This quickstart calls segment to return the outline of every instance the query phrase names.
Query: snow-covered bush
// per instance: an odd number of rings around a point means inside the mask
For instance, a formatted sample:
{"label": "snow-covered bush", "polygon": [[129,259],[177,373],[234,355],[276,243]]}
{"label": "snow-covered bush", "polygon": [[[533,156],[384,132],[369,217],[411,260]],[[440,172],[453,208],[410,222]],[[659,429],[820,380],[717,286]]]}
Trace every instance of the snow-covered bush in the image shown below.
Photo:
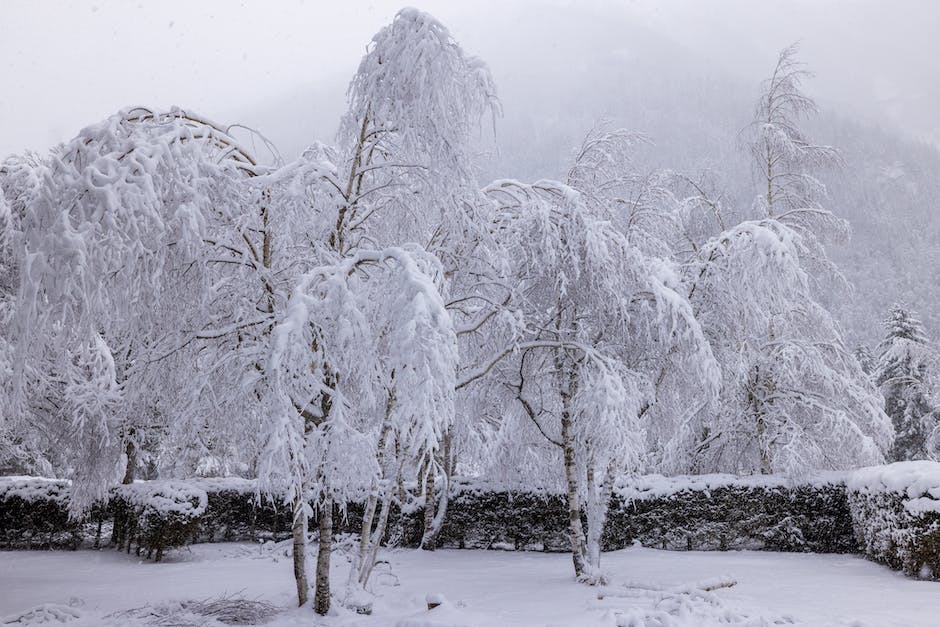
{"label": "snow-covered bush", "polygon": [[70,491],[70,483],[66,481],[31,477],[2,477],[0,481],[0,548],[6,549],[57,548],[77,548],[82,542],[83,522],[79,520],[69,520],[68,503]]}
{"label": "snow-covered bush", "polygon": [[279,540],[287,538],[291,534],[292,514],[291,508],[265,498],[259,498],[256,480],[228,477],[193,480],[191,484],[205,491],[207,495],[207,505],[199,527],[197,540],[203,542],[262,540],[272,539]]}
{"label": "snow-covered bush", "polygon": [[940,463],[927,461],[907,461],[887,465],[864,468],[853,473],[848,480],[848,498],[856,535],[865,554],[871,559],[883,563],[908,575],[931,579],[940,579]]}
{"label": "snow-covered bush", "polygon": [[799,552],[845,553],[857,551],[842,475],[830,474],[795,482],[781,476],[758,475],[741,477],[724,474],[669,477],[654,475],[637,477],[621,482],[616,489],[604,538],[605,549],[624,548],[636,539],[646,546],[674,550],[718,550],[741,549]]}
{"label": "snow-covered bush", "polygon": [[[621,549],[637,540],[645,545],[675,550],[763,549],[785,551],[847,552],[856,550],[844,487],[837,477],[792,485],[779,476],[739,477],[724,475],[667,478],[655,476],[637,477],[618,485],[601,541],[605,550]],[[76,546],[84,540],[90,544],[101,516],[114,516],[113,544],[121,549],[147,550],[149,557],[171,547],[193,542],[279,540],[290,536],[291,510],[257,497],[256,481],[231,477],[182,481],[138,483],[114,489],[110,506],[95,509],[81,522],[68,522],[68,483],[37,479],[3,482],[21,488],[0,488],[0,521],[5,522],[4,548]],[[451,484],[450,505],[437,542],[438,547],[561,551],[568,550],[566,502],[563,493],[480,479],[454,478]],[[421,510],[401,510],[393,503],[384,542],[417,547],[422,537]],[[335,533],[358,533],[363,519],[364,503],[350,501],[344,509],[334,504]],[[16,501],[19,494],[30,494],[28,501]],[[69,540],[49,542],[49,537]]]}
{"label": "snow-covered bush", "polygon": [[[796,483],[780,476],[705,475],[667,478],[655,474],[622,480],[615,488],[601,542],[604,550],[622,549],[637,541],[646,546],[674,550],[711,550],[744,549],[802,552],[806,551],[843,553],[857,551],[843,483],[840,475],[829,475]],[[439,538],[441,546],[462,548],[538,549],[557,552],[567,549],[567,514],[563,494],[463,479],[455,482],[447,517]]]}
{"label": "snow-covered bush", "polygon": [[152,481],[118,486],[112,490],[111,508],[114,513],[113,543],[120,549],[126,549],[129,553],[133,542],[138,556],[145,549],[148,557],[160,561],[166,548],[184,545],[192,541],[196,534],[201,520],[206,511],[208,499],[206,491],[189,482],[181,481]]}
{"label": "snow-covered bush", "polygon": [[[666,478],[658,475],[633,477],[617,482],[601,541],[603,550],[618,550],[638,541],[645,546],[675,550],[753,549],[792,552],[858,552],[842,476],[834,474],[795,483],[779,476],[704,475]],[[83,524],[68,522],[68,483],[38,479],[0,481],[0,519],[4,533],[0,543],[5,548],[90,545],[101,517],[114,516],[113,545],[129,551],[132,545],[159,560],[164,549],[193,542],[283,540],[291,534],[292,510],[258,498],[256,481],[236,478],[215,478],[180,481],[141,482],[113,489],[110,506],[93,509]],[[563,492],[474,478],[452,478],[447,513],[434,546],[450,548],[569,551],[567,504]],[[422,509],[392,504],[383,540],[386,545],[419,546],[423,537]],[[334,534],[359,533],[364,518],[366,492],[343,507],[333,504]],[[49,544],[46,537],[74,537],[72,543]],[[25,502],[15,500],[28,493]]]}
{"label": "snow-covered bush", "polygon": [[438,541],[440,546],[451,548],[566,551],[570,550],[567,507],[564,494],[472,479],[454,479],[447,514]]}

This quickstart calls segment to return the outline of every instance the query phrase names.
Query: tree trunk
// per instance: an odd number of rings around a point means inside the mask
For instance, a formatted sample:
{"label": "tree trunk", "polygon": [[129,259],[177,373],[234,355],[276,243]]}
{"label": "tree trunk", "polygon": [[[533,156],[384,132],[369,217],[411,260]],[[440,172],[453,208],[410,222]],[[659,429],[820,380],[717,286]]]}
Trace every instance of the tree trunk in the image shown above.
{"label": "tree trunk", "polygon": [[759,470],[761,474],[771,474],[771,466],[769,445],[766,441],[767,437],[766,434],[767,428],[765,419],[762,413],[757,416],[756,429],[757,439],[759,450]]}
{"label": "tree trunk", "polygon": [[354,555],[350,568],[347,586],[351,587],[358,582],[364,586],[364,573],[371,572],[377,550],[372,550],[372,543],[380,543],[385,531],[383,522],[387,520],[388,498],[382,499],[385,503],[385,510],[380,514],[378,539],[374,540],[372,527],[375,520],[376,508],[379,503],[379,496],[380,486],[387,494],[391,491],[386,480],[385,462],[389,436],[391,432],[391,415],[395,402],[395,393],[393,388],[387,395],[385,415],[376,450],[376,459],[380,477],[373,478],[363,515],[360,531],[359,549]]}
{"label": "tree trunk", "polygon": [[319,539],[316,574],[314,609],[317,614],[325,615],[329,612],[331,599],[330,594],[330,562],[332,546],[332,533],[333,529],[332,518],[333,500],[327,495],[320,506],[319,519]]}
{"label": "tree trunk", "polygon": [[404,471],[405,459],[401,453],[401,447],[400,436],[396,433],[394,436],[394,451],[395,457],[398,461],[396,469],[395,483],[396,495],[401,509],[405,506],[407,496],[404,483]]}
{"label": "tree trunk", "polygon": [[[424,534],[422,538],[422,547],[432,551],[435,547],[445,519],[449,502],[449,495],[451,480],[455,467],[453,444],[453,430],[448,430],[443,439],[442,456],[443,483],[440,502],[435,509],[433,494],[433,480],[431,484],[431,488],[426,495],[425,524]],[[429,501],[431,505],[430,511],[427,505]],[[432,514],[429,522],[429,512]]]}
{"label": "tree trunk", "polygon": [[122,480],[122,484],[127,485],[132,484],[136,478],[137,456],[137,448],[133,440],[129,439],[127,440],[125,449],[127,460],[124,476]]}
{"label": "tree trunk", "polygon": [[[122,501],[121,505],[115,509],[112,533],[112,542],[118,550],[122,550],[125,540],[127,543],[127,552],[130,553],[131,532],[131,508],[128,503]],[[125,473],[122,479],[122,485],[132,484],[135,480],[137,461],[137,449],[132,438],[132,434],[129,434],[125,445],[126,461]],[[99,545],[101,523],[99,519],[99,530],[95,542],[95,549]]]}
{"label": "tree trunk", "polygon": [[351,587],[361,579],[361,574],[366,567],[366,562],[369,551],[372,534],[372,528],[378,502],[378,486],[377,479],[373,481],[366,504],[360,529],[360,536],[358,550],[353,552],[352,560],[346,586]]}
{"label": "tree trunk", "polygon": [[424,510],[423,531],[421,543],[421,549],[432,551],[434,547],[432,535],[433,536],[435,504],[434,494],[435,480],[435,469],[434,460],[429,457],[425,483],[425,493]]}
{"label": "tree trunk", "polygon": [[601,486],[596,485],[595,466],[593,462],[588,468],[587,487],[588,491],[587,510],[586,553],[586,566],[591,570],[586,574],[589,578],[589,583],[596,584],[605,584],[604,578],[600,574],[600,563],[601,541],[612,495],[615,476],[612,463],[607,466]]}
{"label": "tree trunk", "polygon": [[595,483],[595,462],[591,453],[586,471],[586,491],[585,504],[587,524],[585,532],[585,542],[586,546],[585,561],[589,573],[596,572],[599,562],[599,551],[600,531],[602,527],[599,523],[601,505],[597,487]]}
{"label": "tree trunk", "polygon": [[[361,123],[360,132],[349,174],[344,199],[345,201],[338,213],[334,230],[329,237],[329,244],[333,249],[342,254],[344,247],[344,234],[349,222],[346,215],[354,210],[354,206],[358,202],[358,198],[354,198],[354,190],[357,195],[361,188],[362,176],[360,169],[363,165],[363,157],[369,126],[370,114],[368,109]],[[366,158],[367,163],[372,158]]]}
{"label": "tree trunk", "polygon": [[563,403],[565,407],[562,412],[561,427],[565,473],[567,488],[568,516],[569,520],[569,534],[572,551],[572,557],[576,578],[581,579],[586,573],[585,555],[586,551],[586,542],[580,514],[580,501],[578,481],[578,471],[576,466],[574,444],[571,432],[570,415],[567,409],[568,399],[567,395],[563,395]]}
{"label": "tree trunk", "polygon": [[450,480],[445,466],[445,473],[443,476],[443,481],[440,504],[437,505],[435,513],[433,494],[433,489],[430,495],[432,506],[430,511],[434,514],[429,523],[427,519],[428,510],[425,511],[425,530],[422,540],[422,548],[427,548],[427,550],[434,550],[445,519],[449,501],[449,494]]}
{"label": "tree trunk", "polygon": [[750,394],[750,400],[755,416],[755,426],[759,460],[759,469],[761,474],[771,474],[772,468],[772,454],[770,437],[768,433],[767,413],[772,402],[763,399],[773,396],[774,388],[772,374],[762,373],[759,365],[755,369],[753,389]]}
{"label": "tree trunk", "polygon": [[379,549],[386,530],[391,502],[390,491],[387,491],[382,503],[379,518],[374,531],[371,535],[371,539],[368,545],[368,550],[364,554],[359,574],[359,584],[364,588],[376,563]]}
{"label": "tree trunk", "polygon": [[306,559],[307,514],[304,500],[300,497],[294,503],[292,531],[293,545],[292,544],[293,570],[297,591],[299,607],[307,604],[309,587],[306,570]]}

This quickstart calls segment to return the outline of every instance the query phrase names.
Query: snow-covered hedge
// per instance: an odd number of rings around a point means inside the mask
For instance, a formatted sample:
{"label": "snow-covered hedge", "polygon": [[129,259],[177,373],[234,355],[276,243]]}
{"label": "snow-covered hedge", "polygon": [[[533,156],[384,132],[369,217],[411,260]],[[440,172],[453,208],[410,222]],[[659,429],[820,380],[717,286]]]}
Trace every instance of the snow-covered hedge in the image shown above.
{"label": "snow-covered hedge", "polygon": [[8,549],[55,548],[77,548],[82,542],[84,531],[84,521],[69,520],[68,509],[69,482],[65,481],[31,477],[0,477],[0,548]]}
{"label": "snow-covered hedge", "polygon": [[236,478],[204,478],[191,480],[190,483],[205,491],[207,495],[207,505],[198,534],[199,541],[206,542],[281,539],[289,537],[291,532],[292,512],[290,507],[257,497],[257,486],[255,480]]}
{"label": "snow-covered hedge", "polygon": [[207,507],[208,497],[206,491],[191,482],[181,481],[153,481],[118,486],[112,490],[111,507],[114,517],[112,542],[120,549],[130,550],[135,543],[138,556],[145,549],[147,557],[160,561],[166,548],[185,545],[193,541]]}
{"label": "snow-covered hedge", "polygon": [[256,486],[253,480],[230,478],[142,482],[112,488],[110,502],[97,505],[81,520],[70,520],[68,514],[70,482],[36,477],[0,477],[0,549],[59,548],[76,548],[82,544],[100,545],[102,527],[111,529],[111,541],[114,546],[161,559],[164,549],[195,541],[204,542],[267,539],[282,539],[290,535],[291,508],[277,506],[268,501],[256,499]]}
{"label": "snow-covered hedge", "polygon": [[808,478],[797,482],[778,476],[739,476],[715,474],[710,475],[667,477],[651,475],[625,480],[617,487],[604,535],[605,549],[619,548],[637,540],[646,546],[675,550],[717,550],[740,549],[804,552],[842,553],[857,551],[847,500],[843,475],[828,475]]}
{"label": "snow-covered hedge", "polygon": [[533,550],[563,551],[571,549],[567,537],[567,508],[564,495],[540,490],[533,490],[473,479],[457,479],[452,482],[452,491],[446,517],[438,541],[438,546],[450,548],[492,548],[514,550]]}
{"label": "snow-covered hedge", "polygon": [[940,579],[940,463],[927,461],[908,461],[861,469],[852,474],[847,481],[848,497],[858,541],[867,557],[913,576],[930,579]]}
{"label": "snow-covered hedge", "polygon": [[[651,474],[622,481],[615,493],[602,540],[604,550],[621,549],[637,541],[646,546],[675,550],[711,550],[744,549],[802,552],[857,552],[842,476],[833,475],[793,483],[785,478],[772,476],[740,477],[729,475],[709,475],[668,478]],[[445,547],[568,550],[566,506],[563,495],[458,479],[438,543]]]}
{"label": "snow-covered hedge", "polygon": [[[760,549],[786,551],[857,552],[844,484],[835,476],[793,484],[780,477],[735,477],[724,474],[689,477],[644,476],[622,482],[616,490],[603,540],[605,550],[622,548],[636,541],[648,546],[681,550]],[[291,508],[256,499],[256,484],[250,480],[228,478],[145,482],[115,488],[107,513],[114,518],[112,543],[128,551],[133,547],[159,560],[165,548],[195,541],[236,541],[286,538],[290,535]],[[473,479],[454,479],[445,523],[437,541],[441,547],[521,549],[568,551],[566,506],[563,494]],[[18,528],[16,521],[34,520],[81,540],[82,528],[67,521],[67,483],[53,481],[54,488],[34,479],[28,481],[30,494],[50,496],[27,501],[35,505],[36,512],[24,511],[31,506],[0,493],[0,520],[11,521],[4,529]],[[415,545],[420,541],[422,511],[408,511],[402,517],[394,506],[389,525],[389,540],[400,545]],[[336,533],[358,533],[362,507],[352,503],[345,511],[334,513]],[[89,543],[96,525],[90,524],[83,530]],[[5,542],[4,547],[28,546],[29,542]],[[20,529],[17,538],[39,538]],[[42,508],[58,507],[51,515]]]}

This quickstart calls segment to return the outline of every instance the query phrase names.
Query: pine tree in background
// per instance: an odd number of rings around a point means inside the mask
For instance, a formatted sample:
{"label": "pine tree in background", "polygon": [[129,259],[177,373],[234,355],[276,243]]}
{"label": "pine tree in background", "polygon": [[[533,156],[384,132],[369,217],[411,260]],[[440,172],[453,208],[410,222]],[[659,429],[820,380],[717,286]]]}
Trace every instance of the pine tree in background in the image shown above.
{"label": "pine tree in background", "polygon": [[869,347],[865,345],[858,345],[853,352],[853,354],[864,372],[869,375],[872,374],[877,364],[876,358]]}
{"label": "pine tree in background", "polygon": [[896,433],[896,438],[888,456],[889,461],[930,458],[934,456],[930,442],[937,425],[937,411],[931,399],[933,368],[937,355],[927,337],[922,324],[912,311],[897,303],[891,309],[885,323],[886,335],[878,347],[878,360],[872,376],[885,397],[885,411],[891,417]]}

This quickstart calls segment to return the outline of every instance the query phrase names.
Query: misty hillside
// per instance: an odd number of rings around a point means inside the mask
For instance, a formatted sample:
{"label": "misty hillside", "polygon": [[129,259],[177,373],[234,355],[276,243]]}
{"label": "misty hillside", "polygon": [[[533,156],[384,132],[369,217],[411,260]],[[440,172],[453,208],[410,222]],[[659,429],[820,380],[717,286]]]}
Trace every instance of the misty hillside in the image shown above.
{"label": "misty hillside", "polygon": [[[559,6],[547,11],[519,13],[507,7],[505,19],[487,22],[485,47],[472,50],[491,67],[502,106],[502,116],[496,119],[495,147],[487,136],[480,161],[481,180],[510,176],[526,180],[564,177],[572,156],[586,134],[599,122],[629,128],[649,136],[651,145],[640,147],[635,163],[646,172],[665,167],[695,177],[707,172],[716,182],[729,214],[748,217],[757,191],[740,132],[750,123],[760,80],[735,76],[707,62],[702,56],[630,18]],[[907,139],[900,133],[846,117],[836,108],[821,102],[819,118],[807,120],[815,139],[840,149],[845,167],[826,171],[821,178],[831,195],[830,209],[850,222],[852,233],[850,240],[830,243],[830,253],[856,291],[837,294],[831,304],[842,319],[850,342],[874,345],[882,336],[882,321],[891,303],[901,300],[922,314],[930,334],[940,336],[940,286],[929,278],[940,273],[939,225],[932,218],[940,200],[940,154],[936,147]],[[286,159],[298,154],[312,138],[330,141],[344,107],[346,80],[337,76],[314,87],[299,88],[287,98],[269,103],[250,117],[290,121],[290,129],[261,129],[277,141]],[[518,21],[525,20],[528,45],[521,45],[513,35]],[[829,77],[819,76],[807,86],[826,81]],[[590,31],[590,40],[577,34]]]}

